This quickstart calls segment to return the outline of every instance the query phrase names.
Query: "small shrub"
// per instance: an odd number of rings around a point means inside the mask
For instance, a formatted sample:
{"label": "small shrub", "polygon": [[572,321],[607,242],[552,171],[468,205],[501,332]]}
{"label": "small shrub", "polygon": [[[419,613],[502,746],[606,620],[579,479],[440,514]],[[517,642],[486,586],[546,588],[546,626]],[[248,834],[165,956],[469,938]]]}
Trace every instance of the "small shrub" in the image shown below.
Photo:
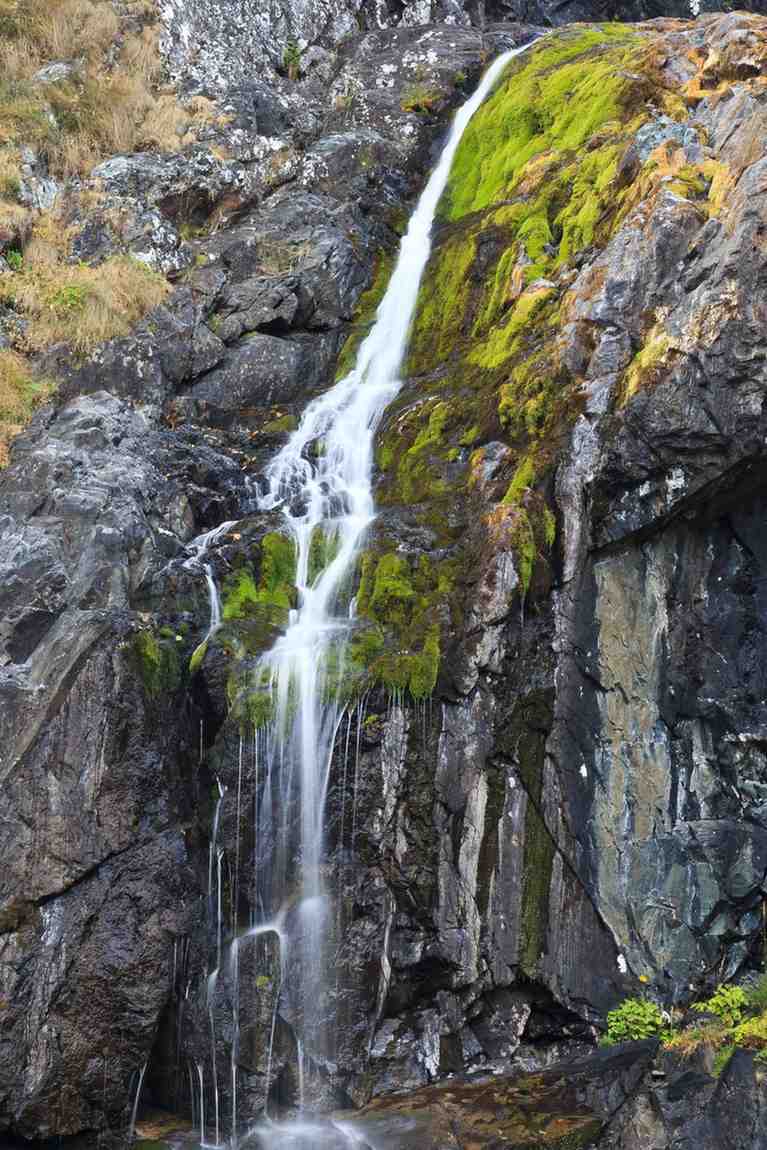
{"label": "small shrub", "polygon": [[58,316],[69,317],[82,312],[85,308],[88,298],[88,289],[81,284],[68,284],[49,293],[46,300],[47,306],[53,310]]}
{"label": "small shrub", "polygon": [[632,998],[626,1000],[618,1007],[607,1014],[607,1032],[602,1041],[606,1046],[622,1042],[649,1038],[661,1034],[664,1027],[664,1020],[660,1009],[655,1003],[642,999]]}
{"label": "small shrub", "polygon": [[295,39],[291,38],[288,41],[283,54],[283,67],[288,77],[291,81],[295,81],[299,79],[300,73],[301,50]]}
{"label": "small shrub", "polygon": [[17,249],[11,249],[5,252],[5,260],[9,268],[13,271],[19,271],[23,265],[23,257],[21,252]]}
{"label": "small shrub", "polygon": [[723,985],[718,987],[710,998],[701,1002],[693,1004],[692,1009],[697,1012],[714,1014],[721,1019],[730,1028],[736,1026],[741,1020],[747,1004],[747,994],[740,986]]}

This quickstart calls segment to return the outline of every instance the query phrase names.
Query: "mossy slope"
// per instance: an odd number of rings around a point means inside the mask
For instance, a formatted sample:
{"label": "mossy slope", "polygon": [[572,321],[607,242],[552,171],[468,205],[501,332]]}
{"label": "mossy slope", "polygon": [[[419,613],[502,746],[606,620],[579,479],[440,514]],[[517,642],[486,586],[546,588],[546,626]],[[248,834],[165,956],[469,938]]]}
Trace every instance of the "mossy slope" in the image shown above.
{"label": "mossy slope", "polygon": [[[501,546],[513,550],[522,595],[535,595],[536,571],[546,570],[555,539],[555,518],[548,504],[549,478],[569,428],[582,407],[581,380],[573,376],[562,354],[563,303],[579,266],[608,242],[646,184],[646,174],[626,164],[638,128],[660,110],[670,116],[685,110],[677,94],[666,87],[657,66],[657,37],[651,32],[613,25],[572,29],[547,36],[513,63],[464,133],[440,208],[435,246],[421,288],[406,364],[406,383],[386,418],[376,452],[382,476],[377,499],[386,508],[403,508],[434,541],[440,564],[449,563],[451,586],[441,585],[439,619],[428,595],[420,597],[424,618],[403,620],[400,600],[386,608],[368,590],[372,560],[364,562],[360,614],[373,625],[365,642],[396,652],[403,631],[432,636],[433,645],[445,650],[444,623],[461,617],[459,598],[483,552]],[[490,442],[507,449],[489,493],[480,481]],[[367,662],[388,685],[408,680],[370,650]],[[387,555],[402,554],[397,537],[381,532],[375,552],[378,569]],[[410,576],[420,568],[418,557],[407,559]]]}

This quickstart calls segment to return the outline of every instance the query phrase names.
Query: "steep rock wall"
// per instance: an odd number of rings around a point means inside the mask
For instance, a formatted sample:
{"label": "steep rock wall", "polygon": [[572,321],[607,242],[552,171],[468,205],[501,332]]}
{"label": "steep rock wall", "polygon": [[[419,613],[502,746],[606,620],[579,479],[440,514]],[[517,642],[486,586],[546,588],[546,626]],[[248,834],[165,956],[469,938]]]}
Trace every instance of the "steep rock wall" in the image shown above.
{"label": "steep rock wall", "polygon": [[[316,1094],[344,1106],[469,1068],[533,1067],[590,1047],[607,1008],[642,985],[670,1004],[759,961],[765,871],[761,496],[763,442],[763,20],[739,15],[641,27],[568,30],[519,61],[466,140],[447,199],[414,330],[405,386],[379,438],[381,515],[361,568],[355,668],[364,698],[343,729],[330,786],[330,868],[337,899],[337,1059],[316,1070]],[[51,354],[64,379],[60,399],[18,440],[2,486],[5,642],[2,678],[5,763],[3,911],[2,1129],[19,1135],[121,1143],[135,1074],[148,1058],[148,1096],[190,1112],[185,1059],[210,1059],[206,976],[213,951],[208,904],[209,833],[221,783],[220,844],[246,866],[252,846],[245,818],[257,789],[258,713],[248,709],[247,671],[284,621],[293,588],[270,564],[274,520],[253,514],[252,482],[313,392],[329,383],[344,339],[363,334],[444,115],[478,71],[484,53],[530,36],[523,28],[370,31],[299,82],[275,80],[270,104],[238,102],[226,133],[236,159],[121,157],[101,173],[114,198],[151,203],[170,227],[185,273],[170,299],[136,333],[79,361]],[[277,954],[268,948],[252,966],[240,1063],[241,1106],[263,1105]],[[644,1077],[604,1144],[629,1149],[643,1127],[666,1146],[676,1118]],[[237,520],[209,557],[224,596],[223,630],[201,651],[209,613],[203,578],[184,566],[188,540],[225,519]],[[271,1087],[287,1103],[295,1097],[295,1034],[281,1016]],[[215,1003],[220,1065],[230,1054],[231,988],[222,976]],[[225,894],[226,923],[249,922],[248,885],[234,877]],[[703,1077],[704,1121],[722,1124],[727,1089]],[[182,238],[178,205],[191,203],[210,233]],[[758,1115],[759,1100],[747,1066],[740,1081]],[[742,1136],[758,1146],[756,1118]]]}

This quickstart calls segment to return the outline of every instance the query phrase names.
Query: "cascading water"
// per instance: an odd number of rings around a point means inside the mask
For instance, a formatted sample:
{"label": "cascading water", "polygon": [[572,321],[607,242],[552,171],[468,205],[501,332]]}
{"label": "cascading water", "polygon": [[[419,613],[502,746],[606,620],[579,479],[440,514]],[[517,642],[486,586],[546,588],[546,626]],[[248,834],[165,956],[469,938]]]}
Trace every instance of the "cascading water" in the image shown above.
{"label": "cascading water", "polygon": [[[302,1109],[305,1078],[310,1071],[333,1063],[330,998],[335,980],[327,976],[327,927],[330,920],[323,874],[324,807],[334,741],[346,707],[342,690],[346,646],[353,627],[353,606],[342,594],[353,572],[362,538],[374,517],[372,483],[374,434],[383,413],[401,387],[399,376],[422,275],[430,254],[433,219],[464,129],[510,60],[525,48],[508,50],[489,67],[475,93],[457,113],[439,161],[422,194],[401,245],[399,257],[373,327],[360,348],[353,371],[308,407],[297,429],[266,471],[266,490],[258,500],[261,511],[281,510],[287,532],[295,540],[298,608],[291,613],[287,630],[259,662],[251,690],[262,693],[270,711],[268,724],[257,732],[255,769],[259,793],[253,830],[255,922],[232,945],[229,976],[236,982],[240,976],[239,949],[245,939],[271,934],[279,946],[280,981],[275,1009],[288,1015],[294,1036]],[[267,1118],[258,1139],[271,1148],[318,1147],[323,1139],[313,1124],[301,1118],[292,1123],[276,1123]],[[217,968],[209,979],[210,1022],[214,1025],[213,1000],[221,962],[221,907],[218,901],[216,931]],[[238,985],[232,992],[235,1034],[239,1033],[240,994]],[[199,563],[211,539],[206,537],[191,559]],[[275,1026],[272,1021],[267,1079],[271,1073]],[[238,1095],[235,1057],[231,1064],[233,1100]],[[315,572],[317,552],[325,558],[324,568]],[[214,1082],[216,1140],[218,1136],[217,1090]],[[199,1123],[204,1131],[202,1079]],[[238,1134],[234,1117],[230,1140],[235,1146]],[[218,897],[221,891],[221,859],[218,855]],[[216,1075],[215,1033],[211,1068]]]}

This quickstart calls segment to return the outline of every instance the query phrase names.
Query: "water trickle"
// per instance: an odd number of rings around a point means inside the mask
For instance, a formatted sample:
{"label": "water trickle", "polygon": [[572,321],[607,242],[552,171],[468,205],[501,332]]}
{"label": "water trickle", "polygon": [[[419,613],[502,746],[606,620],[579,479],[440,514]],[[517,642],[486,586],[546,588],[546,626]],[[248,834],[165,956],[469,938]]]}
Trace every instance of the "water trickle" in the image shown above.
{"label": "water trickle", "polygon": [[207,1000],[211,1038],[211,1065],[214,1107],[214,1124],[215,1140],[213,1144],[216,1148],[220,1146],[220,1101],[218,1079],[216,1042],[215,1021],[215,994],[219,971],[218,966],[208,978],[207,993]]}
{"label": "water trickle", "polygon": [[149,1061],[145,1061],[141,1067],[138,1076],[137,1085],[132,1110],[129,1130],[128,1145],[134,1142],[136,1122],[143,1084],[144,1078]]}
{"label": "water trickle", "polygon": [[200,1093],[199,1102],[200,1130],[200,1142],[201,1146],[205,1146],[205,1108],[204,1085],[204,1076],[203,1067],[201,1062],[196,1062],[195,1064],[198,1076]]}
{"label": "water trickle", "polygon": [[208,592],[210,613],[208,630],[202,642],[206,643],[221,625],[221,604],[220,597],[211,566],[203,560],[212,545],[235,525],[235,521],[226,521],[215,528],[196,537],[185,547],[189,557],[184,561],[184,567],[191,569],[195,568],[202,569],[206,582]]}
{"label": "water trickle", "polygon": [[[401,245],[398,260],[370,333],[360,347],[353,371],[307,407],[299,426],[266,470],[266,487],[257,502],[262,511],[282,510],[285,529],[295,541],[298,608],[291,612],[287,630],[261,660],[253,676],[252,692],[261,693],[272,717],[254,741],[254,773],[258,785],[253,832],[253,927],[233,944],[230,969],[235,1009],[239,1013],[239,947],[244,940],[275,929],[280,941],[280,983],[272,1020],[267,1069],[267,1116],[278,1008],[285,1009],[295,1036],[300,1110],[310,1098],[309,1078],[334,1062],[333,986],[327,953],[329,925],[334,921],[324,883],[324,810],[333,745],[346,708],[342,690],[347,644],[354,622],[354,604],[344,598],[363,538],[375,515],[372,485],[374,435],[383,413],[401,388],[400,371],[421,280],[431,249],[431,228],[463,131],[511,58],[525,49],[512,49],[491,64],[475,93],[457,113],[441,156],[421,196]],[[286,1150],[338,1144],[339,1128],[307,1120],[303,1115],[293,1123],[266,1122],[257,1129],[262,1144]],[[216,1136],[220,1140],[212,996],[221,963],[221,855],[218,851],[217,967],[209,983]],[[357,789],[364,702],[358,706],[354,735],[350,715],[346,738],[355,744],[350,846],[353,852],[357,829]],[[242,782],[242,750],[240,746],[237,791],[238,834],[233,885],[238,883],[240,793]],[[215,533],[208,533],[190,561],[200,562]],[[220,807],[218,803],[211,847],[210,883]],[[211,594],[211,635],[216,618],[215,582]],[[315,570],[317,552],[326,558],[324,569]],[[236,1100],[236,1067],[232,1063],[232,1091]],[[232,1144],[237,1142],[236,1110],[232,1126]],[[236,934],[236,903],[232,910],[232,934]]]}

